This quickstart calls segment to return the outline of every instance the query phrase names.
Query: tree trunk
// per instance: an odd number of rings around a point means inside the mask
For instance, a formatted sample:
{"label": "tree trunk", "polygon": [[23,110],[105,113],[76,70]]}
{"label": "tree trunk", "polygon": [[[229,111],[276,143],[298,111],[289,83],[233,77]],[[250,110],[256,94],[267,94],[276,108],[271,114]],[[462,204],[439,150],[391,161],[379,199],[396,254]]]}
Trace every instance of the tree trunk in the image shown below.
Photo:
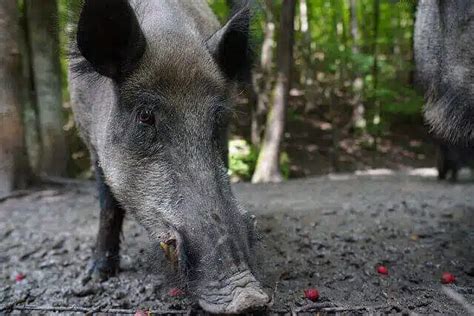
{"label": "tree trunk", "polygon": [[30,165],[34,173],[38,174],[40,166],[41,143],[40,142],[38,115],[37,107],[35,101],[35,89],[32,74],[31,52],[29,50],[29,34],[26,13],[23,9],[20,19],[20,32],[21,32],[19,44],[22,57],[23,85],[23,115],[25,138],[25,143],[29,159]]}
{"label": "tree trunk", "polygon": [[[409,44],[410,49],[409,56],[410,64],[413,65],[415,64],[414,47],[414,27],[409,30],[410,34],[409,40],[410,46]],[[408,83],[413,89],[415,86],[415,67],[412,67],[409,72]],[[417,6],[417,5],[418,4],[414,3],[409,4],[411,5],[410,9],[411,17],[414,22],[416,14]]]}
{"label": "tree trunk", "polygon": [[315,99],[314,74],[315,70],[315,66],[313,60],[313,53],[309,12],[310,14],[309,0],[299,0],[299,11],[301,30],[303,36],[301,44],[303,58],[302,81],[301,81],[304,87],[305,95],[305,113],[315,110],[316,106],[314,101]]}
{"label": "tree trunk", "polygon": [[331,132],[332,143],[331,154],[331,158],[333,170],[336,172],[340,171],[339,161],[340,151],[340,143],[342,125],[343,121],[341,117],[343,110],[344,102],[341,98],[344,88],[346,77],[348,71],[347,66],[347,36],[346,25],[344,20],[343,11],[345,8],[342,0],[332,1],[333,6],[332,11],[333,37],[335,42],[340,43],[338,51],[338,70],[336,74],[337,83],[334,81],[331,96],[331,105],[329,111],[329,115],[332,127]]}
{"label": "tree trunk", "polygon": [[28,25],[31,57],[33,68],[33,75],[36,92],[36,102],[38,109],[39,122],[40,126],[41,150],[41,164],[40,169],[43,174],[54,176],[65,176],[68,159],[65,138],[63,130],[62,95],[60,62],[59,59],[59,40],[57,19],[58,15],[57,4],[56,0],[25,0]]}
{"label": "tree trunk", "polygon": [[273,106],[268,115],[264,139],[259,156],[256,169],[252,180],[254,183],[259,182],[277,182],[282,180],[279,163],[280,153],[280,149],[284,133],[287,109],[289,100],[290,78],[293,59],[293,45],[294,23],[296,4],[296,0],[284,0],[282,5],[278,46],[277,79],[274,92]]}
{"label": "tree trunk", "polygon": [[360,40],[359,26],[357,14],[357,1],[355,0],[349,0],[350,18],[350,22],[351,34],[353,43],[352,48],[352,52],[355,54],[359,53],[359,38]]}
{"label": "tree trunk", "polygon": [[29,178],[28,160],[24,144],[24,136],[23,125],[21,116],[22,82],[21,57],[19,46],[19,21],[16,0],[1,0],[0,3],[0,195],[7,195],[13,190],[25,187]]}
{"label": "tree trunk", "polygon": [[378,41],[379,27],[380,5],[380,0],[373,0],[373,10],[374,18],[373,31],[373,35],[372,52],[374,61],[372,67],[372,74],[373,82],[371,100],[373,101],[371,102],[373,109],[374,113],[372,122],[375,127],[375,132],[373,144],[374,153],[373,157],[375,161],[375,153],[378,147],[378,139],[380,135],[380,117],[381,113],[380,104],[377,97],[378,81]]}
{"label": "tree trunk", "polygon": [[274,43],[275,25],[273,13],[273,7],[272,0],[266,0],[263,4],[265,7],[265,15],[264,38],[262,48],[260,63],[260,74],[254,73],[253,80],[253,84],[256,96],[256,101],[252,107],[251,138],[252,145],[259,147],[261,143],[265,113],[269,103],[269,98],[268,94],[271,89],[272,79],[273,49]]}
{"label": "tree trunk", "polygon": [[377,87],[378,89],[378,39],[379,27],[380,5],[380,0],[373,0],[373,12],[374,16],[373,33],[372,52],[374,60],[373,61],[372,69],[373,85],[373,90],[374,96],[375,98],[375,94]]}
{"label": "tree trunk", "polygon": [[[352,116],[352,120],[351,125],[356,129],[362,130],[364,133],[366,128],[365,111],[365,107],[363,101],[363,89],[364,83],[363,79],[359,70],[355,70],[353,79],[352,88],[354,95],[354,106]],[[360,52],[359,42],[360,38],[359,23],[357,13],[357,0],[349,0],[350,20],[350,25],[352,41],[352,54],[359,54]]]}

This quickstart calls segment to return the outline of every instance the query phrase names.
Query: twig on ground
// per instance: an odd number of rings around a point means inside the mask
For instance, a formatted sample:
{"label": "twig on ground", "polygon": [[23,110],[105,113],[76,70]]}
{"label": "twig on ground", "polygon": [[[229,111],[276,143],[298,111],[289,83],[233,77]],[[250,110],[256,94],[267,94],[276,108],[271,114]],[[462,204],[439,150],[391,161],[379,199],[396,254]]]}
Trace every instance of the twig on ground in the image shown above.
{"label": "twig on ground", "polygon": [[[14,306],[8,305],[6,306],[1,306],[0,311],[28,311],[51,312],[65,312],[90,313],[100,313],[123,314],[135,314],[136,310],[126,309],[118,309],[110,308],[112,309],[102,308],[88,308],[75,306],[65,307],[43,306],[24,305],[20,305]],[[186,314],[186,311],[178,310],[159,310],[155,311],[151,310],[150,313],[153,314],[166,314],[179,315]]]}
{"label": "twig on ground", "polygon": [[[83,313],[90,315],[97,313],[102,313],[121,314],[125,315],[134,314],[137,310],[127,309],[104,308],[104,305],[100,305],[92,308],[81,307],[77,306],[61,307],[47,306],[19,305],[7,304],[9,305],[0,306],[0,312],[4,311],[8,312],[15,311],[27,311],[50,312],[70,312]],[[363,311],[378,310],[393,307],[390,305],[368,306],[344,307],[338,307],[331,303],[325,302],[327,303],[314,303],[298,308],[291,306],[289,310],[268,310],[268,312],[278,314],[289,313],[293,316],[300,314],[298,313],[319,312],[325,312],[334,313]],[[173,315],[187,315],[191,314],[191,310],[150,310],[150,314],[156,314],[160,315],[164,314]]]}
{"label": "twig on ground", "polygon": [[269,304],[269,306],[272,306],[275,301],[276,291],[277,293],[279,282],[280,284],[281,277],[279,277],[279,279],[275,282],[275,286],[273,290]]}
{"label": "twig on ground", "polygon": [[87,316],[92,315],[95,313],[99,312],[100,310],[106,306],[106,303],[103,303],[91,309],[87,312],[86,313]]}
{"label": "twig on ground", "polygon": [[444,293],[450,298],[459,304],[466,310],[468,314],[474,316],[474,306],[469,303],[463,296],[452,289],[452,288],[445,286],[442,287]]}
{"label": "twig on ground", "polygon": [[299,312],[309,312],[320,311],[325,308],[328,308],[335,307],[335,305],[334,303],[324,302],[322,303],[310,303],[301,307],[298,308],[294,311]]}
{"label": "twig on ground", "polygon": [[297,313],[293,305],[290,305],[290,312],[291,316],[297,316]]}
{"label": "twig on ground", "polygon": [[336,307],[334,303],[325,303],[314,303],[306,305],[297,309],[296,311],[297,313],[302,312],[352,312],[364,310],[368,311],[371,310],[376,310],[388,308],[392,307],[392,305],[365,306],[345,307],[337,306]]}
{"label": "twig on ground", "polygon": [[30,194],[35,191],[29,190],[18,190],[5,195],[0,196],[0,202],[3,202],[7,200],[15,198],[19,198]]}
{"label": "twig on ground", "polygon": [[42,184],[51,185],[83,185],[88,182],[93,183],[91,180],[74,179],[61,177],[44,176],[40,178],[40,180]]}

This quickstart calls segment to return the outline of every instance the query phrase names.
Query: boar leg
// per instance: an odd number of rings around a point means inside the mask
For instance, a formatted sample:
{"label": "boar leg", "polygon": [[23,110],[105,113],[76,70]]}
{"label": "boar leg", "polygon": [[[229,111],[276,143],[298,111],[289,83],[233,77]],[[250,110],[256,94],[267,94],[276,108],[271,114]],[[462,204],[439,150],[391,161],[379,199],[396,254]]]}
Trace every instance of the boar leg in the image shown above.
{"label": "boar leg", "polygon": [[105,182],[102,169],[96,163],[96,179],[98,187],[100,204],[100,208],[99,229],[97,237],[94,255],[92,262],[89,268],[89,273],[93,278],[103,280],[116,274],[119,270],[120,256],[119,258],[120,242],[120,237],[123,220],[125,213],[113,196],[108,185]]}
{"label": "boar leg", "polygon": [[437,149],[437,161],[438,179],[441,180],[445,180],[447,177],[448,173],[451,169],[451,162],[449,158],[449,148],[443,145],[439,145]]}
{"label": "boar leg", "polygon": [[453,166],[451,173],[451,176],[450,181],[453,183],[457,182],[458,178],[458,174],[459,168],[458,166]]}

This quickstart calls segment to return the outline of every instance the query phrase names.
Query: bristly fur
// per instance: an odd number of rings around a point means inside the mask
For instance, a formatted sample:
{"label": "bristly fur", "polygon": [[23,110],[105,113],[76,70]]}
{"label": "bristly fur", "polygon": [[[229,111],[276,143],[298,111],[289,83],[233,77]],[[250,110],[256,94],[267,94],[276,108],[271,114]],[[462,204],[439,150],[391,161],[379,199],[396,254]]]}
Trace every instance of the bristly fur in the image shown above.
{"label": "bristly fur", "polygon": [[470,0],[434,1],[421,0],[418,5],[414,36],[414,47],[416,70],[416,82],[425,92],[426,105],[424,109],[424,116],[434,135],[458,146],[474,146],[474,93],[472,88],[474,80],[473,62],[474,52],[472,44],[474,40],[474,24],[470,22],[474,19],[474,3]]}
{"label": "bristly fur", "polygon": [[436,87],[432,86],[428,91],[426,99],[427,101],[424,110],[424,115],[427,122],[430,126],[431,132],[438,137],[444,139],[453,144],[464,147],[468,147],[473,145],[474,135],[474,109],[468,100],[464,99],[468,94],[453,90],[448,87]]}
{"label": "bristly fur", "polygon": [[[73,78],[71,85],[72,107],[82,135],[94,158],[103,170],[105,181],[117,202],[147,230],[152,243],[173,242],[176,256],[167,254],[178,267],[173,279],[180,281],[198,297],[199,303],[206,311],[217,313],[238,313],[249,308],[266,306],[268,297],[253,272],[255,235],[251,232],[248,217],[233,195],[225,164],[228,155],[226,149],[228,120],[225,112],[231,105],[230,99],[236,83],[250,73],[251,60],[249,50],[250,1],[235,2],[229,22],[220,27],[206,0],[159,0],[88,0],[81,14],[78,30],[78,44],[73,44],[71,70],[74,76],[88,74],[86,78]],[[99,85],[89,81],[94,77],[109,78]],[[149,6],[143,15],[136,7],[138,2]],[[96,256],[100,259],[108,254],[104,251]],[[101,225],[107,221],[107,216],[101,216]],[[158,255],[161,251],[156,247],[153,252]]]}

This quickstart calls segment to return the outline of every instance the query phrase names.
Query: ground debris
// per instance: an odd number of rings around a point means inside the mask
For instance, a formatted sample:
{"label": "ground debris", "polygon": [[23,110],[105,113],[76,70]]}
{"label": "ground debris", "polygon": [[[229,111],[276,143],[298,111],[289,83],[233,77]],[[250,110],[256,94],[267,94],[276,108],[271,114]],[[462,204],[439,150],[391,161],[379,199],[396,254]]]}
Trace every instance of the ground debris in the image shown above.
{"label": "ground debris", "polygon": [[[0,312],[26,311],[49,312],[61,313],[70,312],[84,313],[88,315],[91,315],[95,313],[106,313],[128,315],[133,315],[136,313],[136,309],[113,308],[108,308],[103,304],[92,307],[68,306],[46,306],[24,305],[18,305],[11,304],[7,305],[0,305]],[[364,311],[371,312],[385,310],[389,310],[393,308],[397,310],[401,310],[400,308],[390,305],[368,306],[342,307],[331,303],[323,302],[325,303],[312,303],[298,308],[280,309],[269,309],[264,312],[270,314],[284,314],[289,313],[296,314],[314,312],[337,313],[347,313]],[[180,306],[171,305],[169,309],[146,309],[146,312],[152,315],[188,315],[194,311],[199,312],[201,311],[199,307],[195,310],[192,308],[183,308]]]}
{"label": "ground debris", "polygon": [[[326,178],[291,181],[273,186],[240,184],[234,187],[237,196],[257,214],[263,246],[255,255],[261,258],[262,281],[272,294],[272,313],[289,312],[331,314],[401,313],[466,315],[466,309],[446,295],[441,295],[439,278],[443,271],[450,271],[459,278],[452,287],[470,306],[474,304],[473,276],[474,248],[474,206],[473,183],[465,183],[453,187],[437,183],[435,179],[397,178],[383,178],[373,179],[349,177],[345,180],[330,181]],[[96,238],[98,219],[98,202],[91,182],[74,184],[72,188],[52,189],[1,202],[0,218],[0,308],[4,311],[13,309],[27,313],[42,307],[47,308],[42,313],[94,313],[103,312],[133,314],[139,309],[180,315],[188,313],[193,302],[187,297],[180,298],[179,302],[167,295],[167,289],[180,285],[164,278],[156,262],[145,262],[142,249],[148,249],[147,233],[133,221],[125,221],[122,246],[122,272],[103,283],[81,282]],[[302,289],[316,287],[321,296],[315,305],[309,305]],[[374,268],[381,264],[390,268],[390,277],[380,277]],[[14,276],[20,272],[27,274],[25,280],[16,283]]]}
{"label": "ground debris", "polygon": [[454,301],[462,306],[469,315],[474,316],[474,305],[473,305],[468,302],[467,301],[465,297],[455,291],[451,288],[446,286],[443,286],[443,292],[450,298]]}

